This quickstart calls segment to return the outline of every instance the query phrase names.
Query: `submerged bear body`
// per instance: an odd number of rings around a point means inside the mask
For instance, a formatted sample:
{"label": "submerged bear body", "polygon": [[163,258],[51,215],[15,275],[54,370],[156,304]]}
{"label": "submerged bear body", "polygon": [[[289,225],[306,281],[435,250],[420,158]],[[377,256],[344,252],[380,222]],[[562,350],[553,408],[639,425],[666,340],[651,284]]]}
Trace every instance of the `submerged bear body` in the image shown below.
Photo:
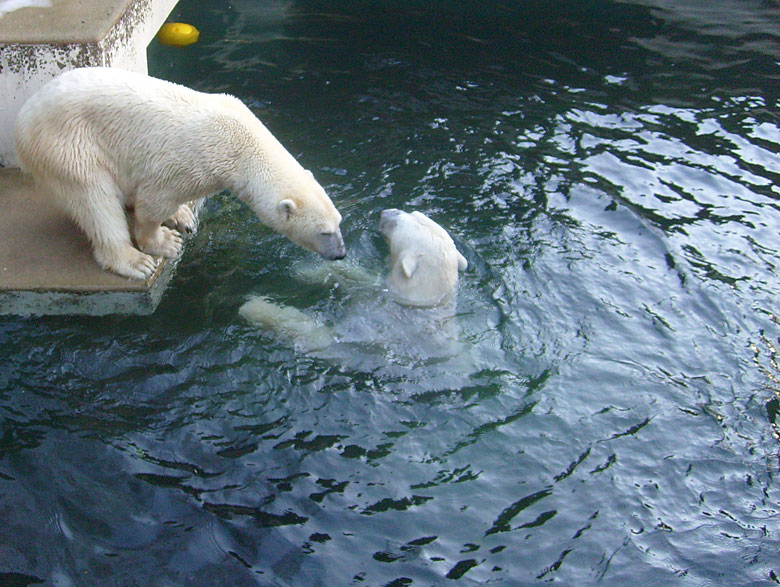
{"label": "submerged bear body", "polygon": [[[253,324],[280,337],[302,350],[322,354],[324,350],[334,351],[337,343],[385,345],[396,348],[390,353],[417,352],[431,356],[439,352],[450,353],[458,347],[452,344],[456,336],[454,316],[459,271],[464,271],[468,264],[445,229],[420,212],[407,213],[396,209],[387,209],[380,214],[379,230],[389,245],[388,269],[383,289],[375,277],[358,267],[333,264],[328,266],[329,280],[344,283],[343,290],[353,290],[357,295],[346,294],[353,301],[329,327],[297,308],[278,304],[267,296],[252,296],[239,310],[240,315]],[[317,283],[319,272],[308,272],[312,280]]]}

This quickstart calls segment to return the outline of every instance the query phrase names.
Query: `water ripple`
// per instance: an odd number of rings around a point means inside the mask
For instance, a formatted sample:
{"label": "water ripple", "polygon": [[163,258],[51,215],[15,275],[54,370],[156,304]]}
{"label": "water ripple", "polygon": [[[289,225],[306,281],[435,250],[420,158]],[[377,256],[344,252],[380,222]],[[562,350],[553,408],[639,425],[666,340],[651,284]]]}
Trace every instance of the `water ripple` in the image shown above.
{"label": "water ripple", "polygon": [[[778,395],[778,219],[777,10],[769,3],[644,1],[539,3],[496,2],[458,6],[333,3],[236,0],[210,9],[183,0],[174,15],[201,28],[201,42],[183,51],[149,48],[155,73],[205,90],[237,93],[325,186],[344,214],[343,230],[353,262],[380,277],[387,248],[376,231],[377,212],[385,207],[419,208],[447,227],[471,265],[460,281],[454,344],[451,333],[420,330],[419,316],[337,283],[305,284],[295,274],[312,257],[261,226],[245,206],[223,193],[210,201],[157,313],[148,317],[0,319],[0,481],[1,487],[0,580],[134,585],[154,571],[160,583],[313,585],[563,582],[726,584],[776,582]],[[349,335],[332,356],[310,356],[241,321],[237,311],[247,296],[260,293],[296,307]]]}

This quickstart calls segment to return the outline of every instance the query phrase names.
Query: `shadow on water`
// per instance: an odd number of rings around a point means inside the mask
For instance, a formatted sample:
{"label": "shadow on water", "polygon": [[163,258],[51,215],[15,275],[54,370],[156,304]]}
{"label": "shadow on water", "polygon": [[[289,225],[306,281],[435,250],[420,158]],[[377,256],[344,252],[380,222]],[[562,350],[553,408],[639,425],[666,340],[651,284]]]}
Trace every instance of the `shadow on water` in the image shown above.
{"label": "shadow on water", "polygon": [[306,285],[292,275],[310,256],[265,228],[226,193],[211,199],[159,310],[151,317],[0,319],[0,520],[0,583],[141,584],[153,569],[160,584],[371,585],[557,581],[567,584],[768,584],[779,582],[777,348],[780,338],[776,317],[778,208],[778,7],[772,2],[629,0],[622,2],[296,2],[235,0],[207,7],[183,0],[174,16],[201,28],[201,41],[184,51],[151,47],[152,73],[204,90],[236,93],[319,179],[342,212],[350,263],[381,273],[385,251],[375,232],[378,212],[385,208],[420,209],[448,229],[471,264],[461,281],[457,310],[462,345],[475,362],[417,360],[414,343],[393,356],[382,346],[350,348],[338,361],[312,356],[268,338],[237,315],[247,296],[260,293],[336,323],[355,319],[354,299],[332,284]]}

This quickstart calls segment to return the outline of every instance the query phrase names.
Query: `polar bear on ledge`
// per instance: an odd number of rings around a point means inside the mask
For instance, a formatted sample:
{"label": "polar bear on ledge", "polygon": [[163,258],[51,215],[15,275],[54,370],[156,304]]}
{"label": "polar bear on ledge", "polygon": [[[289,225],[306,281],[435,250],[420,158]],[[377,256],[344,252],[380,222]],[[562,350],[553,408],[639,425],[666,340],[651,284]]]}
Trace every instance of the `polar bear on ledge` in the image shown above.
{"label": "polar bear on ledge", "polygon": [[[128,278],[147,279],[158,264],[152,256],[177,257],[183,246],[180,231],[194,231],[196,220],[187,203],[227,189],[247,204],[265,225],[327,259],[340,259],[346,255],[339,225],[342,217],[310,171],[305,170],[239,99],[228,95],[200,93],[177,84],[114,68],[84,68],[66,72],[43,87],[25,103],[16,121],[15,146],[22,168],[32,174],[37,186],[62,206],[88,237],[98,264]],[[138,250],[133,246],[125,209],[134,209],[134,235]]]}

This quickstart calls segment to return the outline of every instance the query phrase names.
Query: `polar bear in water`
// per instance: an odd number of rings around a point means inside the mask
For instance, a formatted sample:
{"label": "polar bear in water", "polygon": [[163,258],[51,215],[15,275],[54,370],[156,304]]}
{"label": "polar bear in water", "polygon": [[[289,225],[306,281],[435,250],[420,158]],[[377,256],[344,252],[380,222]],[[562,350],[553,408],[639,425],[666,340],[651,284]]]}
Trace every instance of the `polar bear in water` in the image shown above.
{"label": "polar bear in water", "polygon": [[[381,212],[379,230],[390,246],[389,271],[385,280],[386,290],[394,302],[405,306],[442,309],[438,318],[452,316],[459,271],[464,271],[469,263],[457,249],[451,237],[442,227],[420,212],[407,213],[396,209],[388,209]],[[304,350],[320,350],[330,346],[342,338],[331,329],[317,322],[300,310],[287,306],[279,306],[264,296],[254,296],[240,308],[239,314],[252,323],[274,332],[283,338],[290,340]],[[347,278],[357,282],[372,283],[372,277],[358,269],[351,269]]]}
{"label": "polar bear in water", "polygon": [[[181,231],[194,231],[196,220],[186,203],[228,190],[246,203],[264,224],[298,244],[330,260],[346,256],[339,226],[342,217],[313,175],[301,166],[239,99],[228,95],[200,93],[177,84],[118,69],[97,67],[70,70],[47,84],[24,104],[15,123],[15,147],[22,168],[32,174],[39,189],[58,202],[88,236],[99,266],[129,278],[146,279],[155,271],[157,257],[177,257],[182,249]],[[134,248],[125,211],[134,208]]]}
{"label": "polar bear in water", "polygon": [[419,211],[408,213],[394,209],[389,209],[382,212],[380,218],[380,231],[390,245],[390,270],[386,282],[391,295],[401,304],[423,307],[434,307],[446,302],[454,295],[459,271],[465,271],[468,262],[457,249],[451,237],[442,227]]}

